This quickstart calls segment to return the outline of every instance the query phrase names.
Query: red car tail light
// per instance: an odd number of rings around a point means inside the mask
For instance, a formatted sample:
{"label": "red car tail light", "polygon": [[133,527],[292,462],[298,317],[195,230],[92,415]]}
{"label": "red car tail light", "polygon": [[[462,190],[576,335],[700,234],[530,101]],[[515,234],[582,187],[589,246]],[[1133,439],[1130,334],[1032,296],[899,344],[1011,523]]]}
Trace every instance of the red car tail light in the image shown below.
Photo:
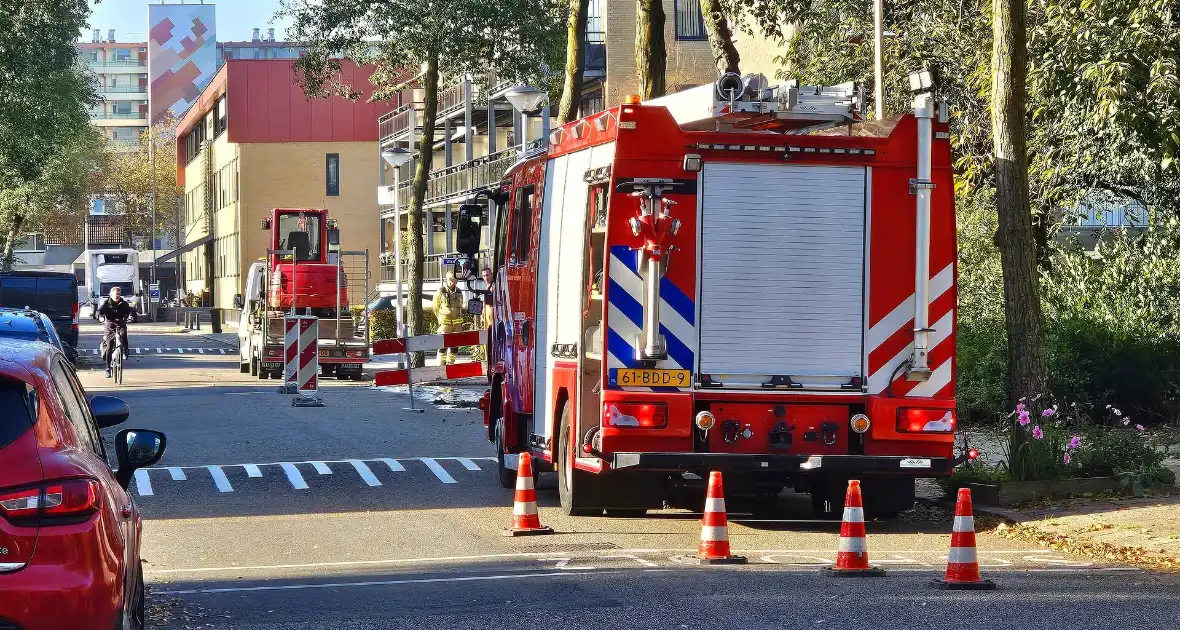
{"label": "red car tail light", "polygon": [[664,403],[605,403],[603,409],[603,426],[626,428],[664,428],[667,424],[667,409]]}
{"label": "red car tail light", "polygon": [[953,431],[956,425],[956,419],[952,410],[943,409],[902,408],[898,410],[897,428],[898,432],[913,433],[949,433]]}
{"label": "red car tail light", "polygon": [[72,307],[72,324],[77,325],[79,322],[79,312],[80,308],[79,304],[75,301]]}
{"label": "red car tail light", "polygon": [[100,493],[98,482],[92,479],[71,479],[52,482],[39,486],[3,491],[0,495],[0,514],[15,524],[24,524],[29,521],[40,521],[40,525],[52,525],[59,520],[73,521],[81,517],[86,517],[98,510]]}

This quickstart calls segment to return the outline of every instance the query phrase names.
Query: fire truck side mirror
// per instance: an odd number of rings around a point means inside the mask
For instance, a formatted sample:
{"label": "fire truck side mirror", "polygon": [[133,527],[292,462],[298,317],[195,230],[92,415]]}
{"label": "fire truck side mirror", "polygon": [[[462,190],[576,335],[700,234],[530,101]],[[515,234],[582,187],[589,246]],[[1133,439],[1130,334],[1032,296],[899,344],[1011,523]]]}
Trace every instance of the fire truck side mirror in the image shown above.
{"label": "fire truck side mirror", "polygon": [[462,204],[459,209],[456,245],[457,251],[464,254],[470,258],[474,259],[479,251],[482,229],[483,206],[475,204]]}
{"label": "fire truck side mirror", "polygon": [[264,217],[262,220],[262,229],[265,231],[269,231],[271,228],[271,217]]}

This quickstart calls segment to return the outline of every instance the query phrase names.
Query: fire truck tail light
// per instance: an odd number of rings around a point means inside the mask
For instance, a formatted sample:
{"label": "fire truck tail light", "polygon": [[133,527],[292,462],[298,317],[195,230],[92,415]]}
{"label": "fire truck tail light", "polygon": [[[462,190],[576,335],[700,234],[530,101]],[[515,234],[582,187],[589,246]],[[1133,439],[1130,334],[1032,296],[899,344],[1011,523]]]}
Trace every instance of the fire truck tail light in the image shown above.
{"label": "fire truck tail light", "polygon": [[863,434],[867,432],[871,425],[869,417],[863,414],[856,414],[850,419],[850,424],[852,431],[858,434]]}
{"label": "fire truck tail light", "polygon": [[696,415],[694,423],[697,428],[703,431],[707,431],[714,427],[716,422],[716,419],[714,415],[708,411],[701,411]]}
{"label": "fire truck tail light", "polygon": [[358,358],[364,356],[364,351],[360,350],[350,350],[346,352],[347,356],[351,358]]}
{"label": "fire truck tail light", "polygon": [[667,408],[663,403],[605,403],[603,410],[603,426],[626,428],[664,428],[667,424]]}
{"label": "fire truck tail light", "polygon": [[641,99],[640,95],[635,94],[631,94],[626,96],[624,100],[624,104],[629,105],[636,105],[641,103]]}
{"label": "fire truck tail light", "polygon": [[898,410],[897,431],[911,433],[931,432],[936,433],[948,433],[954,430],[956,423],[956,419],[952,411],[944,409],[930,409],[902,408]]}

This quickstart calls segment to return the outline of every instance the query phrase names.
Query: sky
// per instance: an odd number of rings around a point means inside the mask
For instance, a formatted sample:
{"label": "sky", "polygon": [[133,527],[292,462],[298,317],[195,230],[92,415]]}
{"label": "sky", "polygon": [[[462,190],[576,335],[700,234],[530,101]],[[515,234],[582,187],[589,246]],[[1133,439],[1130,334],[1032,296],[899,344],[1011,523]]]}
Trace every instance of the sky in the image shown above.
{"label": "sky", "polygon": [[[253,28],[260,28],[264,36],[267,28],[275,28],[275,40],[286,40],[285,31],[291,20],[272,21],[274,14],[280,7],[280,0],[206,0],[205,4],[216,4],[216,28],[218,41],[250,41]],[[160,4],[160,0],[102,0],[98,2],[91,0],[90,28],[82,31],[82,41],[90,41],[91,28],[99,28],[105,41],[109,29],[115,29],[116,42],[143,42],[147,40],[147,4]],[[201,4],[200,0],[166,0],[163,4]]]}

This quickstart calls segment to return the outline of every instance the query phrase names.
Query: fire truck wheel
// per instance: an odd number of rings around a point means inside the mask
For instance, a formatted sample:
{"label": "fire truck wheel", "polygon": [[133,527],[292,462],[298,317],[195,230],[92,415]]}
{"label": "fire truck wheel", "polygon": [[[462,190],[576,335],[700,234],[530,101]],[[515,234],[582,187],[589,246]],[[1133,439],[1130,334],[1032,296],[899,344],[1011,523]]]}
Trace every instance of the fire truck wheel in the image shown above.
{"label": "fire truck wheel", "polygon": [[503,419],[496,421],[494,432],[495,435],[494,440],[497,456],[497,477],[502,488],[514,488],[516,481],[516,471],[511,469],[506,466],[503,435]]}
{"label": "fire truck wheel", "polygon": [[574,455],[571,446],[570,407],[567,401],[562,410],[558,452],[555,464],[558,479],[559,501],[564,514],[570,516],[600,516],[604,510],[600,507],[596,507],[596,492],[599,481],[590,474],[572,467]]}

